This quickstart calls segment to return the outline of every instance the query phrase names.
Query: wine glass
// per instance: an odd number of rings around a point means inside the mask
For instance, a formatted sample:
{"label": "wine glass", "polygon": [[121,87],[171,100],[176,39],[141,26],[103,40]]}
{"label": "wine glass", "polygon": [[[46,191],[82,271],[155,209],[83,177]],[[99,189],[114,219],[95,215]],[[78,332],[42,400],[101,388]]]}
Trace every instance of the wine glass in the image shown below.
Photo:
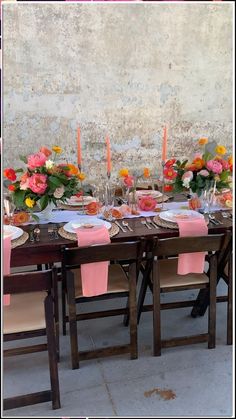
{"label": "wine glass", "polygon": [[16,208],[15,204],[14,203],[12,194],[8,193],[9,192],[4,192],[3,197],[4,208],[9,224],[12,225],[14,224],[14,212]]}

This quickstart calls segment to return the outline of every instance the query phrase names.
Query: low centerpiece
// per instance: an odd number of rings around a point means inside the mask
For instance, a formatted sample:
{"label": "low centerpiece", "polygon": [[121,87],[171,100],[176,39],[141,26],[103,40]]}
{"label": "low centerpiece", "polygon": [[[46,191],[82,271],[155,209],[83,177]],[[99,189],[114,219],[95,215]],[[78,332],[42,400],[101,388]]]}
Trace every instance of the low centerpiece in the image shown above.
{"label": "low centerpiece", "polygon": [[44,211],[45,219],[49,219],[52,209],[59,203],[65,202],[72,196],[81,193],[82,187],[82,181],[86,178],[84,174],[80,172],[76,166],[68,162],[60,163],[56,162],[57,158],[62,152],[61,146],[53,146],[51,150],[46,147],[42,147],[36,154],[32,154],[26,157],[21,155],[20,158],[26,165],[26,169],[21,168],[15,170],[11,168],[4,169],[5,185],[12,194],[16,208],[22,210],[28,210],[34,218],[39,219],[32,213],[36,210]]}
{"label": "low centerpiece", "polygon": [[232,160],[232,156],[227,155],[227,151],[225,147],[214,142],[208,142],[208,138],[202,138],[198,141],[198,145],[204,148],[197,152],[192,161],[186,160],[182,161],[173,159],[166,162],[164,170],[164,175],[167,181],[171,183],[174,192],[179,193],[186,191],[196,197],[201,197],[204,191],[211,189],[216,193],[221,191],[226,188],[230,188],[232,180],[232,169],[233,165]]}

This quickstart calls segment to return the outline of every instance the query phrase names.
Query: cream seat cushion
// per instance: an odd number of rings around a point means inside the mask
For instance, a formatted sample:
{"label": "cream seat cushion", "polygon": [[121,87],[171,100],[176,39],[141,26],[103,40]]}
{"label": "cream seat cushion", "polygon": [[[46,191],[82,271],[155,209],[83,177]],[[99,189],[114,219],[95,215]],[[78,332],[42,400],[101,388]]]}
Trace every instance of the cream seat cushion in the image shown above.
{"label": "cream seat cushion", "polygon": [[11,294],[10,306],[4,306],[3,317],[3,333],[5,334],[36,330],[41,329],[46,327],[45,318],[44,305],[44,301],[47,294],[46,292],[31,292],[33,293]]}
{"label": "cream seat cushion", "polygon": [[161,288],[167,287],[180,286],[184,286],[196,284],[204,284],[209,282],[209,278],[205,273],[201,274],[192,273],[184,275],[178,275],[177,272],[178,262],[178,258],[174,258],[172,259],[165,259],[158,262],[160,265],[160,283]]}
{"label": "cream seat cushion", "polygon": [[[129,290],[129,285],[127,277],[119,264],[112,264],[114,265],[109,265],[108,276],[108,288],[107,293],[124,292],[130,291]],[[75,294],[76,298],[78,298],[83,297],[82,292],[81,276],[81,272],[80,269],[76,269],[71,271],[75,274]],[[96,275],[94,279],[95,281],[96,279]]]}

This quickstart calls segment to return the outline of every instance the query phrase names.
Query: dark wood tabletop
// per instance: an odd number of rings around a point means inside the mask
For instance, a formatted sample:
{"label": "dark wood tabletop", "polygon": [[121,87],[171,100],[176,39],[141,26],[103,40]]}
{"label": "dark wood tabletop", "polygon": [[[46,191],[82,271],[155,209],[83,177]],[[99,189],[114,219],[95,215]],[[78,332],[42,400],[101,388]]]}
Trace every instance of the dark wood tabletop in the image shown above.
{"label": "dark wood tabletop", "polygon": [[[49,224],[40,225],[40,241],[32,243],[28,240],[25,244],[17,247],[12,250],[11,265],[13,267],[25,266],[57,262],[61,262],[61,247],[65,245],[69,247],[78,245],[76,241],[67,240],[59,236],[59,239],[55,240],[51,240],[48,231]],[[131,241],[136,240],[143,236],[147,240],[151,239],[155,236],[162,238],[173,237],[179,235],[178,230],[166,228],[153,228],[149,230],[140,222],[141,218],[132,218],[128,220],[130,227],[135,231],[124,233],[120,231],[116,236],[112,237],[111,242]],[[232,219],[228,218],[223,218],[221,213],[218,212],[214,214],[216,218],[220,220],[223,224],[215,225],[210,222],[208,226],[209,230],[209,234],[223,233],[228,229],[232,229]],[[31,227],[30,225],[21,227],[26,231],[29,232]]]}

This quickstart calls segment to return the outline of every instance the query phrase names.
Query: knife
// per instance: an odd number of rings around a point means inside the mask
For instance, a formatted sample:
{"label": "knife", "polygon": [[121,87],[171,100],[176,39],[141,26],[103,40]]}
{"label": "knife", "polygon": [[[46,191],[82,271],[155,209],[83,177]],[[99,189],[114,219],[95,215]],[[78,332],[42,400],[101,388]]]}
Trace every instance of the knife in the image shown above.
{"label": "knife", "polygon": [[126,233],[126,230],[120,225],[118,221],[114,221],[115,224],[120,228],[122,232]]}

